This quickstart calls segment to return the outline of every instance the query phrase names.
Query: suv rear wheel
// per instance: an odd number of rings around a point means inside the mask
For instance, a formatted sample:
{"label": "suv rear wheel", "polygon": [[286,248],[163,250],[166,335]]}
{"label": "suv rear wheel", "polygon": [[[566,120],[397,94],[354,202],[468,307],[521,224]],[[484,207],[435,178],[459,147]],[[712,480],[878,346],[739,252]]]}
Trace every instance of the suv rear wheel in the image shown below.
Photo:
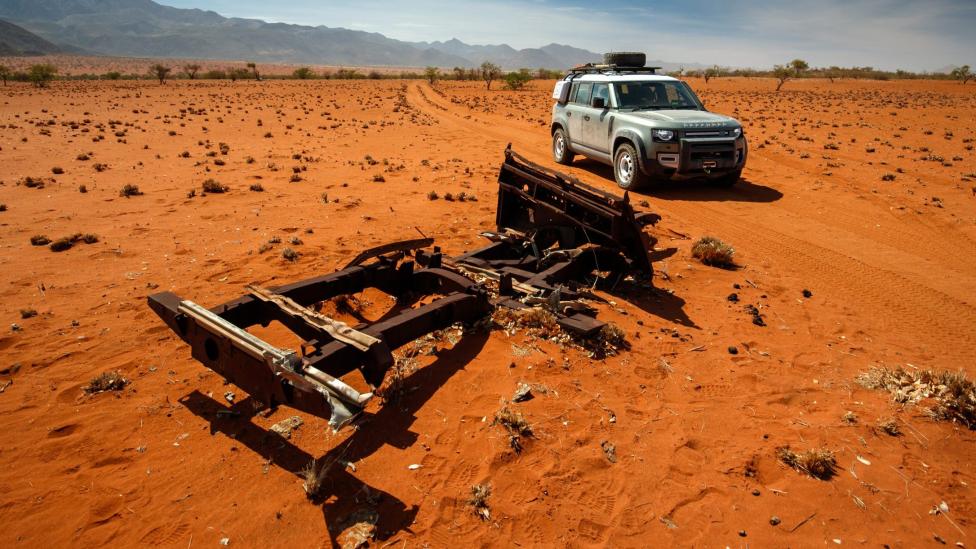
{"label": "suv rear wheel", "polygon": [[615,179],[619,186],[626,190],[635,190],[647,185],[649,178],[641,171],[638,154],[634,146],[628,143],[622,143],[615,151],[613,164]]}
{"label": "suv rear wheel", "polygon": [[569,148],[568,143],[568,139],[564,130],[561,127],[556,129],[553,134],[552,149],[554,159],[556,163],[567,165],[571,164],[575,155]]}

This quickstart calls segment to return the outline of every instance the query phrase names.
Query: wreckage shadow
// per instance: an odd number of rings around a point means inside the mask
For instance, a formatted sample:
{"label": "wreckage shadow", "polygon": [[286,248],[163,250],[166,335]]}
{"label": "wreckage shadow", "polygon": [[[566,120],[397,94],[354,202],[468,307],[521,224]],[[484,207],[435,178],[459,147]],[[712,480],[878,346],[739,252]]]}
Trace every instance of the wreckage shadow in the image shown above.
{"label": "wreckage shadow", "polygon": [[[765,203],[777,201],[784,196],[781,192],[773,188],[742,177],[738,183],[731,187],[718,186],[705,180],[671,181],[656,183],[648,187],[631,193],[635,195],[645,195],[664,200],[704,201],[713,202],[742,202]],[[573,163],[573,168],[578,168],[605,179],[617,189],[612,167],[589,159],[583,159]]]}
{"label": "wreckage shadow", "polygon": [[684,311],[685,300],[674,294],[661,289],[627,281],[623,281],[608,292],[612,295],[637,307],[646,313],[656,316],[673,323],[679,324],[683,326],[696,329],[701,329]]}
{"label": "wreckage shadow", "polygon": [[[400,448],[407,448],[416,442],[418,435],[408,429],[416,419],[415,414],[441,386],[479,354],[487,341],[489,334],[480,332],[464,336],[453,348],[441,350],[432,364],[415,372],[403,380],[402,387],[416,390],[406,394],[397,402],[386,402],[376,414],[364,418],[351,436],[316,461],[320,463],[356,462],[365,458],[387,444]],[[338,547],[338,536],[345,529],[354,513],[363,509],[365,502],[374,502],[377,517],[375,540],[385,541],[400,531],[408,531],[419,510],[417,505],[410,506],[388,493],[364,483],[341,465],[330,467],[326,486],[316,503],[321,502],[323,515],[332,545]],[[211,433],[224,433],[276,465],[300,477],[304,468],[313,461],[313,456],[276,433],[262,428],[250,421],[256,412],[253,400],[247,398],[229,407],[197,390],[179,400],[189,411],[209,422]]]}

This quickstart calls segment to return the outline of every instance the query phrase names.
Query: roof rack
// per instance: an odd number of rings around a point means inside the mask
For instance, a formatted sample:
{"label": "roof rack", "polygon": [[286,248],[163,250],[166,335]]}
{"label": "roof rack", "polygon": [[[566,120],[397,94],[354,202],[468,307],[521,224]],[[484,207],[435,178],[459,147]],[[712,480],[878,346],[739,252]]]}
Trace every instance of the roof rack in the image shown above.
{"label": "roof rack", "polygon": [[588,63],[574,67],[569,70],[569,75],[590,74],[656,74],[656,71],[663,67],[631,67],[612,64],[598,64]]}

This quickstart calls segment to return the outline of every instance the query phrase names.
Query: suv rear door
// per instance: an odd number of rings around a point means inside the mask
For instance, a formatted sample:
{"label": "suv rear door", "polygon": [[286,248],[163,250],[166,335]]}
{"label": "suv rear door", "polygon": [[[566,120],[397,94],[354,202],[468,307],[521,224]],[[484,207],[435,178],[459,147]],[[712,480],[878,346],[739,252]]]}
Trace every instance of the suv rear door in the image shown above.
{"label": "suv rear door", "polygon": [[569,138],[572,143],[584,144],[583,135],[583,123],[584,111],[589,110],[589,102],[593,85],[593,82],[579,82],[574,85],[575,93],[571,90],[569,101],[566,107],[566,113],[569,120]]}
{"label": "suv rear door", "polygon": [[[610,108],[610,92],[608,83],[594,83],[590,98],[586,105],[580,107],[582,118],[582,144],[588,147],[604,153],[609,152],[609,128],[612,116]],[[593,108],[592,101],[596,98],[604,98],[604,108]]]}

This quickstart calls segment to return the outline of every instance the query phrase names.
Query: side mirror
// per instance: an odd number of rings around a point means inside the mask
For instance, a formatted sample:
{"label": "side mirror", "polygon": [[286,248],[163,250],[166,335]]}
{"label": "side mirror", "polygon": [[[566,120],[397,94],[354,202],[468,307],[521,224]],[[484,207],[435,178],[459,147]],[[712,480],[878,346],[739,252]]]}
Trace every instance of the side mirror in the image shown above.
{"label": "side mirror", "polygon": [[606,108],[606,102],[605,98],[601,97],[594,97],[591,101],[591,105],[593,108],[602,109]]}

